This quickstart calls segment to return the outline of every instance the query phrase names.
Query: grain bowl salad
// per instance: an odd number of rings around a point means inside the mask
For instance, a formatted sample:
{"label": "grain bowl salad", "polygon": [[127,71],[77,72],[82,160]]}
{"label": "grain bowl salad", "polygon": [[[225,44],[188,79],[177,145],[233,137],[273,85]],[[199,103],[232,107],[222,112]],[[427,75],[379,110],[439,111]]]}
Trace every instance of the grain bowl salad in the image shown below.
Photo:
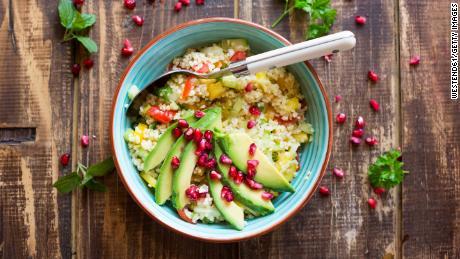
{"label": "grain bowl salad", "polygon": [[[298,154],[300,148],[312,139],[313,127],[305,121],[304,116],[307,107],[297,81],[293,75],[283,68],[277,68],[268,71],[246,76],[238,77],[227,75],[217,79],[202,79],[182,74],[174,74],[164,86],[160,86],[147,96],[145,103],[139,108],[139,116],[134,120],[133,128],[126,130],[125,137],[132,159],[142,178],[155,194],[155,201],[160,205],[169,204],[176,209],[181,218],[191,223],[200,222],[210,224],[228,222],[233,228],[240,230],[244,228],[246,219],[262,216],[275,211],[272,201],[281,192],[295,192],[290,183],[299,169]],[[229,39],[198,49],[188,49],[184,55],[173,60],[169,69],[186,69],[204,73],[217,71],[228,66],[230,63],[245,59],[250,53],[249,44],[243,39]]]}

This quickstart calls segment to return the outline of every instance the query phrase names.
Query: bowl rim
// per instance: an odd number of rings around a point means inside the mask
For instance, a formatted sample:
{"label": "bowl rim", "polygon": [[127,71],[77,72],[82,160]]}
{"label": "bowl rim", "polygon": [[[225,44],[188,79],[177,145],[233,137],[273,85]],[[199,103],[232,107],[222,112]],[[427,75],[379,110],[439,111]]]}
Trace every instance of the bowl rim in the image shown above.
{"label": "bowl rim", "polygon": [[279,227],[300,211],[311,199],[315,193],[320,183],[326,172],[326,169],[331,155],[333,138],[332,117],[332,108],[326,91],[318,75],[312,65],[307,61],[305,61],[306,66],[311,72],[319,87],[326,106],[329,132],[328,137],[327,149],[324,161],[322,165],[320,174],[309,195],[287,214],[283,220],[274,225],[247,236],[222,239],[203,237],[191,235],[169,225],[164,222],[155,215],[146,209],[142,203],[136,196],[134,192],[126,181],[122,172],[122,168],[118,161],[114,143],[114,123],[115,107],[121,88],[126,77],[132,67],[141,56],[155,43],[165,37],[179,30],[195,25],[212,22],[216,22],[235,23],[253,27],[262,31],[274,37],[287,45],[292,45],[292,43],[278,33],[259,24],[241,19],[222,17],[212,17],[188,21],[169,28],[152,39],[139,51],[135,55],[124,70],[113,96],[112,100],[110,124],[110,140],[111,150],[117,173],[130,196],[147,215],[161,225],[168,229],[187,237],[197,240],[215,243],[226,243],[246,240],[260,236],[270,232]]}

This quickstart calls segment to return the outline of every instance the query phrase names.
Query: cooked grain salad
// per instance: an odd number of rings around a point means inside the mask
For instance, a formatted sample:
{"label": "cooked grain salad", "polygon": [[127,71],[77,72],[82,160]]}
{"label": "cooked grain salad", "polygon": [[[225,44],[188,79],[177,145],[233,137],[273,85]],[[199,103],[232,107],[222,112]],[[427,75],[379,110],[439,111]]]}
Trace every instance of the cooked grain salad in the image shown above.
{"label": "cooked grain salad", "polygon": [[[304,115],[307,107],[295,77],[283,68],[277,68],[268,71],[238,78],[230,75],[217,79],[202,79],[182,74],[173,75],[164,86],[160,86],[148,96],[145,103],[139,110],[139,116],[132,129],[126,131],[125,138],[131,154],[133,163],[146,183],[155,193],[155,199],[158,204],[170,204],[176,208],[181,218],[192,223],[200,222],[209,224],[227,221],[234,228],[240,230],[244,228],[246,219],[271,214],[275,209],[271,201],[281,192],[293,192],[294,188],[290,184],[299,169],[297,155],[301,146],[312,140],[313,127],[305,121]],[[232,62],[245,59],[250,53],[249,45],[242,39],[230,39],[198,49],[188,49],[183,56],[175,58],[170,65],[171,69],[187,69],[203,73],[214,72],[226,67]]]}

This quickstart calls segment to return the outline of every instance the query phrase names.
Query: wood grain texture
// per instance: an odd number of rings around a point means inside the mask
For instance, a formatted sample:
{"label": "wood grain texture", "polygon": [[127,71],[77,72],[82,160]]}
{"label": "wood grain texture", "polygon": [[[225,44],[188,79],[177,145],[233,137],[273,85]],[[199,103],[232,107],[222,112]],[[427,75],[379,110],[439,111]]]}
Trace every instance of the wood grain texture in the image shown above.
{"label": "wood grain texture", "polygon": [[[80,150],[79,157],[83,162],[96,162],[110,155],[109,138],[109,122],[112,97],[121,74],[129,62],[129,58],[122,57],[120,51],[124,39],[128,37],[137,51],[155,36],[170,27],[189,20],[213,16],[233,16],[234,7],[232,1],[221,0],[217,1],[208,1],[205,6],[197,6],[193,3],[176,14],[173,9],[174,1],[138,1],[135,9],[131,11],[124,8],[121,1],[109,1],[87,1],[83,11],[96,14],[99,20],[91,30],[91,35],[98,43],[100,50],[93,58],[95,62],[94,68],[82,74],[78,83],[79,90],[78,137],[82,134],[94,135],[89,148]],[[104,178],[104,182],[109,188],[108,193],[97,193],[84,190],[75,195],[75,234],[74,245],[77,258],[235,258],[238,252],[236,244],[214,245],[188,239],[163,228],[145,214],[128,194],[117,176],[113,174]],[[134,26],[130,18],[134,13],[145,17],[144,27]],[[81,51],[78,56],[83,57],[85,53]]]}
{"label": "wood grain texture", "polygon": [[[450,100],[450,52],[450,1],[425,1],[416,3],[412,1],[402,0],[400,4],[401,58],[401,92],[402,108],[404,161],[410,173],[406,178],[403,188],[403,234],[405,241],[403,245],[403,255],[408,258],[460,258],[460,252],[460,149],[460,137],[458,130],[460,125],[459,100]],[[409,65],[410,58],[416,55],[421,55],[421,64],[415,67]]]}
{"label": "wood grain texture", "polygon": [[[25,128],[34,129],[35,138],[16,145],[7,142],[0,144],[0,205],[1,209],[0,246],[0,257],[5,258],[57,258],[70,256],[70,196],[58,196],[52,185],[60,173],[67,171],[58,167],[58,154],[71,151],[70,141],[72,105],[71,97],[72,77],[69,72],[71,52],[70,45],[60,43],[63,32],[60,28],[55,6],[48,8],[49,1],[22,1],[2,0],[0,4],[0,95],[0,128]],[[24,133],[20,131],[13,133],[3,130],[1,139],[9,134],[17,137]]]}
{"label": "wood grain texture", "polygon": [[[337,9],[338,15],[333,31],[350,30],[356,34],[357,44],[354,50],[336,55],[329,64],[319,59],[312,62],[327,89],[331,99],[339,93],[344,99],[339,103],[332,103],[334,115],[342,111],[349,117],[344,125],[334,124],[334,133],[333,156],[329,165],[329,169],[322,183],[331,189],[332,195],[326,198],[316,195],[299,214],[272,233],[257,239],[241,243],[240,253],[242,258],[376,258],[397,255],[398,230],[398,191],[393,191],[378,200],[378,207],[375,211],[368,208],[367,199],[375,196],[367,183],[367,165],[381,152],[399,144],[399,94],[397,57],[397,27],[395,23],[395,7],[391,1],[367,1],[334,1],[333,6]],[[281,12],[284,1],[270,1],[254,0],[252,1],[240,1],[240,10],[252,9],[252,15],[241,12],[245,18],[252,17],[253,21],[269,26]],[[294,12],[275,29],[293,42],[303,41],[306,24],[306,16],[301,12]],[[375,148],[370,149],[364,144],[357,148],[351,148],[348,140],[357,116],[362,115],[367,122],[365,135],[375,135],[381,143]],[[381,79],[379,83],[373,85],[367,81],[367,72],[370,68],[376,70]],[[333,166],[343,168],[347,174],[343,180],[336,179],[331,173]],[[354,15],[368,15],[368,23],[362,27],[356,27],[354,20]],[[369,108],[369,101],[373,97],[382,104],[382,110],[376,114]]]}

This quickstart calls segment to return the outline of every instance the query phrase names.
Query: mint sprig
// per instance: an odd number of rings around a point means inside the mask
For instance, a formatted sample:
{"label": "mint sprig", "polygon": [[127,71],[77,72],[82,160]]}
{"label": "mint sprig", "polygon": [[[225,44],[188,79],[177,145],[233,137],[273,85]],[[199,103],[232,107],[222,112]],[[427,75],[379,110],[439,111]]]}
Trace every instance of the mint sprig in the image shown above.
{"label": "mint sprig", "polygon": [[388,189],[393,187],[399,184],[403,181],[405,176],[409,172],[402,169],[404,163],[400,160],[401,152],[393,149],[379,156],[373,164],[369,166],[368,171],[368,176],[370,183],[373,187],[382,187]]}
{"label": "mint sprig", "polygon": [[71,0],[60,0],[59,2],[58,9],[61,25],[66,29],[63,40],[68,41],[74,39],[78,41],[91,53],[95,53],[98,49],[97,45],[91,38],[84,34],[86,29],[94,25],[96,21],[96,16],[92,14],[80,13],[75,7]]}
{"label": "mint sprig", "polygon": [[104,176],[112,172],[115,168],[114,163],[112,158],[109,158],[101,162],[87,167],[80,163],[77,164],[77,170],[67,175],[60,177],[53,185],[59,192],[64,193],[68,193],[72,191],[78,187],[82,188],[85,187],[94,190],[104,192],[107,190],[106,186],[93,178],[98,177]]}
{"label": "mint sprig", "polygon": [[327,34],[330,30],[335,20],[336,16],[336,10],[331,7],[330,0],[296,0],[292,6],[288,8],[289,4],[289,0],[285,0],[285,7],[283,12],[275,21],[272,25],[272,28],[276,27],[283,18],[291,11],[295,9],[301,10],[305,12],[309,15],[309,22],[308,29],[305,35],[306,39],[313,39]]}

